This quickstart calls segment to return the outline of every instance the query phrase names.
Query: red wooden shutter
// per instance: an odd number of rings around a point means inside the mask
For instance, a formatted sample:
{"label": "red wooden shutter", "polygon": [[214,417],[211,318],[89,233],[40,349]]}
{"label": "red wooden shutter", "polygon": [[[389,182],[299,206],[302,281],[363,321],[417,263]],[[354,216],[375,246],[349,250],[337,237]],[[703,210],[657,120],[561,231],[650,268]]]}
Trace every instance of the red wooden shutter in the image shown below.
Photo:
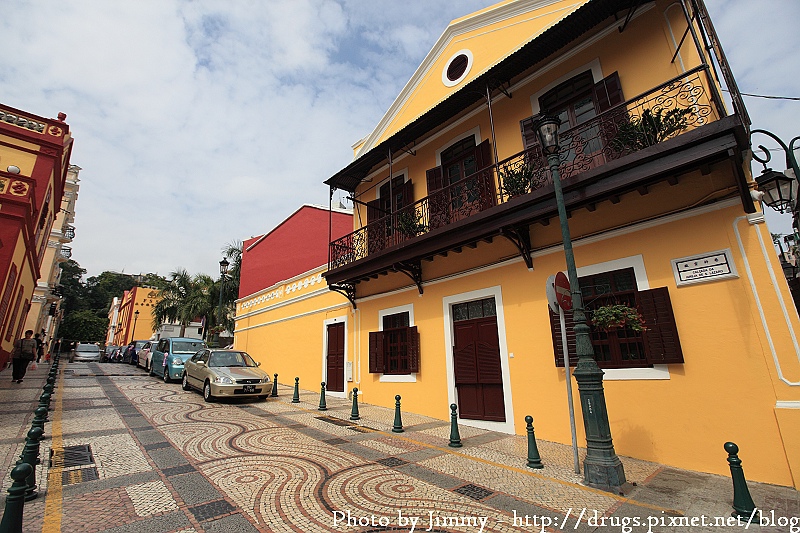
{"label": "red wooden shutter", "polygon": [[385,368],[385,359],[383,351],[383,332],[369,332],[369,373],[383,373]]}
{"label": "red wooden shutter", "polygon": [[0,328],[4,323],[6,318],[17,276],[17,265],[12,263],[9,275],[8,276],[4,293],[0,302]]}
{"label": "red wooden shutter", "polygon": [[434,192],[443,188],[444,186],[443,179],[443,175],[442,168],[439,166],[433,168],[426,171],[426,176],[428,193],[429,195]]}
{"label": "red wooden shutter", "polygon": [[667,287],[661,287],[637,293],[637,303],[645,320],[643,336],[645,344],[645,354],[650,364],[661,364],[680,363],[684,362],[679,340],[677,328]]}
{"label": "red wooden shutter", "polygon": [[476,169],[480,170],[485,168],[492,164],[492,161],[490,145],[488,138],[482,142],[475,148],[476,164]]}
{"label": "red wooden shutter", "polygon": [[[562,340],[559,315],[552,312],[548,307],[548,311],[550,322],[555,360],[555,367],[564,367],[564,361]],[[569,354],[570,367],[574,367],[577,363],[576,343],[572,313],[565,313],[565,324],[567,335],[567,347]]]}
{"label": "red wooden shutter", "polygon": [[383,217],[384,215],[380,206],[380,199],[376,199],[367,203],[367,222],[369,223]]}
{"label": "red wooden shutter", "polygon": [[412,326],[408,328],[407,336],[408,358],[409,370],[411,373],[415,373],[419,372],[420,366],[419,356],[420,348],[419,334],[416,326]]}
{"label": "red wooden shutter", "polygon": [[20,285],[17,294],[17,298],[12,312],[10,316],[9,322],[7,327],[5,341],[11,341],[14,333],[14,328],[23,297],[24,287]]}
{"label": "red wooden shutter", "polygon": [[601,113],[620,103],[624,102],[624,99],[618,73],[616,71],[593,86],[592,94],[597,112]]}
{"label": "red wooden shutter", "polygon": [[402,205],[398,206],[398,210],[402,207],[408,206],[414,203],[414,198],[413,185],[410,179],[404,183],[402,187]]}

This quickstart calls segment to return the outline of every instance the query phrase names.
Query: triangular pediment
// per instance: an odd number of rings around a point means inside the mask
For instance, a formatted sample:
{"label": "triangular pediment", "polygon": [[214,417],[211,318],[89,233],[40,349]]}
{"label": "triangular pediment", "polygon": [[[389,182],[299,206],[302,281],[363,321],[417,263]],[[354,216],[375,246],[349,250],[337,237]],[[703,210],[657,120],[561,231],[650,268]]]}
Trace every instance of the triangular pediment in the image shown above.
{"label": "triangular pediment", "polygon": [[[357,158],[397,132],[492,67],[591,0],[508,0],[451,22],[371,134],[364,138],[354,154]],[[466,63],[466,71],[461,72]]]}

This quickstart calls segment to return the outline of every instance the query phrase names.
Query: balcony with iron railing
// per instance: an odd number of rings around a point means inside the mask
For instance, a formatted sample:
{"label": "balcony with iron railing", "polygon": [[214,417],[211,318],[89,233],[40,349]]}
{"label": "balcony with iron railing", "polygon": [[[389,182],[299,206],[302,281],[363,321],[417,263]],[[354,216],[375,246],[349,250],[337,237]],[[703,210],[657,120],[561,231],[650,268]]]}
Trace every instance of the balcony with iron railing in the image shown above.
{"label": "balcony with iron railing", "polygon": [[75,239],[75,228],[71,226],[65,226],[62,231],[65,238],[71,240]]}
{"label": "balcony with iron railing", "polygon": [[70,259],[72,255],[72,251],[71,247],[64,246],[63,245],[59,251],[59,258],[63,260],[68,260]]}
{"label": "balcony with iron railing", "polygon": [[[647,92],[620,104],[575,127],[560,133],[560,175],[565,184],[575,186],[584,181],[594,183],[613,174],[620,175],[622,170],[639,167],[699,144],[708,137],[742,124],[737,117],[727,117],[724,108],[704,84],[705,68],[698,67]],[[484,229],[494,231],[502,221],[500,216],[552,193],[552,179],[545,156],[537,143],[525,150],[483,169],[330,243],[329,273],[358,261],[436,234],[441,236],[449,227],[464,226],[460,222],[490,210],[493,216],[486,218]],[[708,131],[702,128],[725,120],[725,126]],[[685,157],[674,164],[683,167],[697,155]],[[717,142],[715,158],[727,147]],[[524,127],[531,128],[534,117],[522,121]],[[646,170],[648,177],[656,174],[652,164]],[[526,221],[517,217],[517,222]]]}

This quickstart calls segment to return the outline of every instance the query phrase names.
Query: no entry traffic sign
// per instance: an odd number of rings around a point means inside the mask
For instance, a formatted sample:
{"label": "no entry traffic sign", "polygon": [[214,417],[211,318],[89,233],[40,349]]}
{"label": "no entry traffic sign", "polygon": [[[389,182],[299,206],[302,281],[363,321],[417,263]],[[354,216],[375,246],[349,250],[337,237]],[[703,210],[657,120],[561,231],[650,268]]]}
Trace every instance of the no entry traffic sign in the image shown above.
{"label": "no entry traffic sign", "polygon": [[561,308],[566,311],[571,310],[573,304],[569,281],[564,272],[558,272],[555,277],[554,284],[556,300]]}

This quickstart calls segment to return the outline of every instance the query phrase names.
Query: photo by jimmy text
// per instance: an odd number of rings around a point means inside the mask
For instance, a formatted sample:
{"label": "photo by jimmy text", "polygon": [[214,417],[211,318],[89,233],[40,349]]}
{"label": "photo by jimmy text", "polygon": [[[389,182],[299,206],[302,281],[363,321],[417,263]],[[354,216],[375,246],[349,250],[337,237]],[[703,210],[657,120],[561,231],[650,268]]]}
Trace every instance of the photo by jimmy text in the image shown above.
{"label": "photo by jimmy text", "polygon": [[352,527],[386,527],[393,526],[403,528],[408,528],[409,533],[413,532],[432,531],[445,527],[458,528],[464,531],[472,531],[483,532],[489,521],[489,516],[444,515],[434,511],[428,511],[425,515],[416,516],[408,514],[398,510],[396,515],[391,516],[370,514],[366,515],[359,515],[353,514],[349,511],[333,511],[332,524],[334,529],[342,529]]}

